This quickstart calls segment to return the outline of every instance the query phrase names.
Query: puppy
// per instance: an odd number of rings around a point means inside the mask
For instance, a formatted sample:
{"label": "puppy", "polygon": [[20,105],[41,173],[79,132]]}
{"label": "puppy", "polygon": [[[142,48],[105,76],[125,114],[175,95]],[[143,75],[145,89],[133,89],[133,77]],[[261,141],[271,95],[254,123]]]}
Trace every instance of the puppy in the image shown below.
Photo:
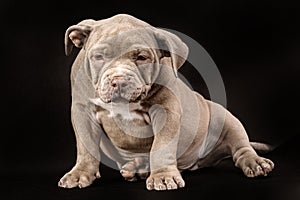
{"label": "puppy", "polygon": [[77,143],[77,160],[75,166],[61,178],[58,185],[65,188],[80,187],[88,187],[95,179],[100,177],[99,166],[101,159],[100,151],[117,164],[118,168],[125,179],[131,181],[135,180],[139,177],[146,180],[146,189],[151,190],[171,190],[184,187],[185,183],[181,175],[182,170],[193,170],[218,164],[223,158],[232,157],[235,166],[240,168],[247,177],[267,176],[275,166],[271,160],[259,156],[255,150],[270,150],[270,146],[265,144],[249,142],[248,136],[241,122],[222,106],[204,98],[201,94],[191,90],[182,80],[178,78],[177,71],[187,59],[188,53],[188,47],[179,37],[165,30],[153,27],[147,23],[132,16],[124,14],[120,14],[109,18],[97,21],[93,20],[85,20],[67,29],[65,38],[66,54],[70,54],[74,45],[81,49],[73,64],[71,73],[72,95],[72,103],[71,116]]}

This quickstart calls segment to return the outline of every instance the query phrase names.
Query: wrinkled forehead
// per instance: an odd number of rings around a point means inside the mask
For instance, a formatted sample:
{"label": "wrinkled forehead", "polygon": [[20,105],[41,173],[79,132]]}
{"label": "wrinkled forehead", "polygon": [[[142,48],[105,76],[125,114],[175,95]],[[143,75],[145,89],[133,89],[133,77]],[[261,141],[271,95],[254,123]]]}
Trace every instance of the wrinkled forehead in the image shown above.
{"label": "wrinkled forehead", "polygon": [[113,53],[124,54],[132,50],[139,49],[157,49],[158,45],[154,35],[152,31],[148,29],[142,28],[139,29],[129,30],[108,33],[101,35],[100,35],[92,42],[91,40],[90,49],[91,51],[97,49],[102,50],[100,49],[107,50],[115,52]]}

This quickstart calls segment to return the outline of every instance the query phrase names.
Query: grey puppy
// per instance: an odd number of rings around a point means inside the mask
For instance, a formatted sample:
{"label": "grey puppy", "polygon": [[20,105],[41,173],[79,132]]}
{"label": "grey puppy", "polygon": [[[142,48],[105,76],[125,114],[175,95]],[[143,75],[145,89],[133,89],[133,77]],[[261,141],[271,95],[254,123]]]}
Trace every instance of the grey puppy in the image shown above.
{"label": "grey puppy", "polygon": [[177,70],[183,65],[188,55],[188,47],[179,37],[167,31],[152,26],[147,23],[132,16],[124,14],[119,14],[103,20],[85,20],[68,28],[66,32],[65,43],[67,56],[72,50],[73,46],[82,47],[73,64],[71,73],[72,95],[72,103],[71,116],[77,143],[77,158],[76,165],[60,179],[58,185],[65,188],[84,187],[90,186],[96,178],[100,178],[99,167],[101,159],[101,150],[109,158],[117,163],[118,168],[125,180],[134,180],[138,177],[146,179],[146,189],[151,190],[170,190],[184,187],[185,183],[181,175],[182,170],[193,170],[218,164],[223,158],[232,157],[235,166],[240,168],[247,177],[266,176],[274,167],[273,161],[259,156],[255,150],[267,151],[271,149],[267,144],[250,142],[243,126],[238,119],[222,106],[204,98],[198,93],[191,90],[177,75]]}

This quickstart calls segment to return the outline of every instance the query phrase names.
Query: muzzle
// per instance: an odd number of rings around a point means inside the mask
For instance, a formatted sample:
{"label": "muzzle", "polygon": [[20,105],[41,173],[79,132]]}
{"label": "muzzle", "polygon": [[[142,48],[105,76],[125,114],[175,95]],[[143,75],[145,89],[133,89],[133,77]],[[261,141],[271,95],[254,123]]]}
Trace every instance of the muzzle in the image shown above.
{"label": "muzzle", "polygon": [[138,76],[133,71],[126,69],[111,69],[104,73],[101,79],[100,84],[99,83],[97,89],[100,99],[105,103],[122,101],[133,102],[140,100],[146,96],[150,86],[144,85]]}

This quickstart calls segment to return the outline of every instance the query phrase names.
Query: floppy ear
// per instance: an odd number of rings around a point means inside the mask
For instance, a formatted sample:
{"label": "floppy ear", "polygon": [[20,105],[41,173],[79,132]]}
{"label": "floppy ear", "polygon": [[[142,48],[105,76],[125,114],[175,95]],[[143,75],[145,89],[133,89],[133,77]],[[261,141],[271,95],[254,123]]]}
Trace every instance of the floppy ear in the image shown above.
{"label": "floppy ear", "polygon": [[157,39],[159,47],[162,51],[163,57],[170,57],[171,59],[171,65],[173,69],[175,75],[177,78],[177,70],[183,65],[186,60],[187,59],[189,50],[187,45],[176,35],[172,33],[162,29],[156,29],[156,31],[155,35]]}
{"label": "floppy ear", "polygon": [[85,43],[91,31],[93,30],[94,20],[88,19],[90,20],[84,20],[79,23],[76,25],[71,26],[66,30],[65,35],[65,54],[68,55],[70,54],[72,50],[74,45],[79,48],[81,48]]}

